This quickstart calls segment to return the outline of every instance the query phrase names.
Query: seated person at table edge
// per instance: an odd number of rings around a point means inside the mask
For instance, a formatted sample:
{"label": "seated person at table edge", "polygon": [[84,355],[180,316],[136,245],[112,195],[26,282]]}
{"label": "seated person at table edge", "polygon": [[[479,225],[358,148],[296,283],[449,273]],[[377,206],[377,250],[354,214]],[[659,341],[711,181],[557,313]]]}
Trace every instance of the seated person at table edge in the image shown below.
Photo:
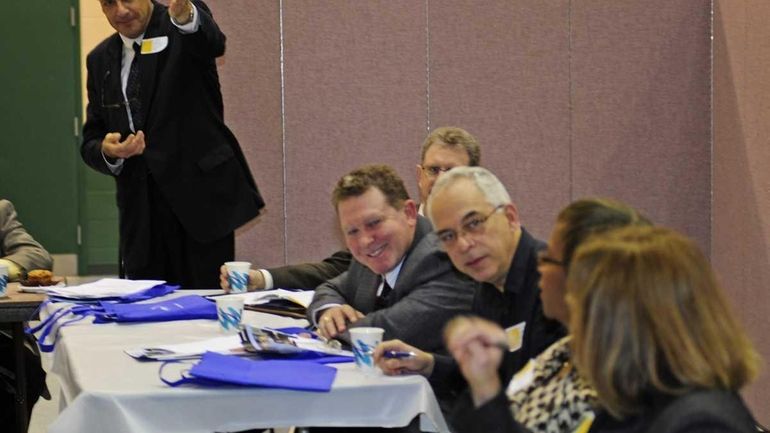
{"label": "seated person at table edge", "polygon": [[8,266],[9,281],[15,281],[23,279],[28,271],[36,269],[52,270],[52,259],[48,252],[28,233],[18,219],[16,211],[12,203],[4,199],[0,199],[0,263]]}
{"label": "seated person at table edge", "polygon": [[[455,127],[440,127],[430,133],[421,146],[421,163],[416,165],[416,173],[420,197],[419,214],[423,215],[424,204],[439,174],[457,166],[478,166],[480,162],[480,149],[476,138],[465,130]],[[352,259],[350,252],[342,249],[320,262],[296,264],[267,269],[250,270],[248,291],[277,288],[311,289],[347,270]],[[229,287],[226,270],[221,266],[220,283],[222,288],[228,291]]]}
{"label": "seated person at table edge", "polygon": [[[9,280],[19,280],[25,278],[26,272],[35,269],[51,270],[52,266],[51,256],[25,229],[19,220],[13,204],[9,200],[0,199],[0,263],[8,266]],[[15,431],[19,422],[14,411],[16,398],[14,390],[16,365],[13,340],[8,332],[9,324],[0,324],[0,425],[4,426],[2,431]],[[26,386],[27,398],[25,403],[28,418],[40,395],[50,399],[45,384],[45,373],[42,368],[39,356],[27,345],[23,353],[26,370]]]}
{"label": "seated person at table edge", "polygon": [[442,347],[441,330],[444,324],[455,315],[469,311],[473,295],[473,282],[454,268],[446,254],[440,250],[430,224],[425,218],[417,214],[417,205],[409,197],[402,181],[391,167],[383,165],[367,165],[350,172],[339,180],[332,195],[332,202],[335,207],[346,243],[354,258],[348,271],[316,287],[313,300],[308,308],[308,319],[317,325],[320,335],[348,340],[347,331],[349,327],[364,326],[382,327],[385,331],[384,338],[399,338],[424,350],[437,350]]}
{"label": "seated person at table edge", "polygon": [[[517,208],[499,179],[483,167],[459,167],[449,171],[438,180],[428,200],[428,211],[440,242],[457,268],[478,282],[472,306],[472,313],[498,324],[505,329],[509,348],[500,367],[499,376],[504,384],[531,359],[567,333],[559,323],[544,316],[539,287],[540,274],[537,267],[537,253],[545,248],[545,244],[531,236],[521,225]],[[411,359],[388,360],[382,369],[387,372],[412,372],[419,373],[429,378],[445,410],[450,409],[444,405],[452,402],[466,386],[456,363],[449,356],[416,351],[418,355]],[[412,351],[411,347],[399,341],[386,341],[375,350],[374,356],[379,362],[383,350]]]}

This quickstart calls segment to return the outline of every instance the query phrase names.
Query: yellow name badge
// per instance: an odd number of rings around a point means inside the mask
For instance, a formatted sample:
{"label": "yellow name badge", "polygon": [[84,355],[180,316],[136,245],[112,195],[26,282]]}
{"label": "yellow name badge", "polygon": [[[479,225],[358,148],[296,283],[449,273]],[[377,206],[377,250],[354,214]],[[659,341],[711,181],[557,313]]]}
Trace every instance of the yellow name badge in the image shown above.
{"label": "yellow name badge", "polygon": [[160,36],[160,37],[145,39],[142,42],[140,51],[142,55],[148,54],[152,54],[157,53],[163,51],[167,47],[168,43],[168,36]]}
{"label": "yellow name badge", "polygon": [[526,322],[522,322],[505,329],[508,345],[511,352],[515,351],[520,349],[523,343],[523,338],[526,326]]}

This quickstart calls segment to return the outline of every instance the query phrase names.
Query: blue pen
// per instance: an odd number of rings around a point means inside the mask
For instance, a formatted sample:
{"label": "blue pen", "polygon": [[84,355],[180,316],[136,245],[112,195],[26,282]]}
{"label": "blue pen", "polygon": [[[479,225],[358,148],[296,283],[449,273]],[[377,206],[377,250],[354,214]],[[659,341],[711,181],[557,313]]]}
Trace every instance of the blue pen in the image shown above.
{"label": "blue pen", "polygon": [[396,359],[403,359],[412,358],[417,356],[415,352],[409,351],[396,351],[391,350],[383,352],[383,358]]}

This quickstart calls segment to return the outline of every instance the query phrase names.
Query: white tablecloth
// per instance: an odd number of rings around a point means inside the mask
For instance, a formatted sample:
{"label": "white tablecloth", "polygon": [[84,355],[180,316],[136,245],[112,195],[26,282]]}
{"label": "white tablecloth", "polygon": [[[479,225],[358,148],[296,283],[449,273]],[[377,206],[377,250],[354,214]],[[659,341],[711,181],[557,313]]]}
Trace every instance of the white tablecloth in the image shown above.
{"label": "white tablecloth", "polygon": [[[417,376],[388,377],[382,376],[367,376],[357,371],[353,363],[333,365],[339,369],[330,393],[234,387],[208,388],[185,385],[174,389],[161,382],[158,375],[160,363],[137,361],[125,354],[123,349],[208,339],[219,335],[216,321],[196,320],[148,324],[74,324],[61,329],[53,359],[52,371],[61,379],[63,411],[49,427],[49,433],[223,432],[245,430],[250,428],[300,426],[373,426],[394,427],[407,425],[414,417],[420,415],[421,426],[424,431],[448,431],[431,388],[424,378]],[[245,312],[245,322],[276,327],[298,325],[297,320],[253,312]],[[168,367],[164,377],[174,378],[173,365]]]}

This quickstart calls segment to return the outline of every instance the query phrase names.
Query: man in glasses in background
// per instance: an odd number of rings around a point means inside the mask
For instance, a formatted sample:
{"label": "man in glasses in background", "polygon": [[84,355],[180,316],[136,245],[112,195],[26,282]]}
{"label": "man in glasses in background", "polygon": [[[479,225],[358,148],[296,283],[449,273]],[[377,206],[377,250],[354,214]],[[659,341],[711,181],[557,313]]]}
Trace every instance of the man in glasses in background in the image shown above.
{"label": "man in glasses in background", "polygon": [[[546,319],[543,314],[538,285],[540,275],[537,269],[537,253],[546,247],[544,243],[534,238],[521,226],[518,211],[502,183],[489,171],[480,167],[459,167],[451,170],[438,179],[428,199],[427,210],[442,248],[446,251],[455,267],[478,282],[472,308],[473,313],[501,325],[506,331],[508,339],[508,351],[501,366],[500,375],[504,384],[530,360],[566,333],[557,322]],[[418,373],[428,377],[445,409],[465,386],[452,357],[426,353],[399,341],[385,341],[375,352],[375,358],[387,374],[398,374],[406,372]],[[407,359],[383,359],[382,354],[385,350],[412,351],[418,355]]]}
{"label": "man in glasses in background", "polygon": [[166,6],[152,0],[99,0],[105,17],[117,32],[96,46],[87,56],[87,83],[88,103],[81,147],[82,158],[93,169],[115,178],[119,216],[121,276],[133,279],[160,279],[189,288],[208,288],[217,286],[217,276],[211,271],[234,257],[234,230],[257,216],[264,204],[236,138],[224,123],[222,98],[215,59],[225,53],[225,36],[218,27],[208,7],[200,0],[170,0]]}
{"label": "man in glasses in background", "polygon": [[455,127],[440,127],[431,132],[424,141],[421,148],[421,163],[416,166],[416,173],[420,196],[419,213],[425,216],[425,207],[430,193],[439,175],[455,167],[469,166],[474,167],[480,165],[480,147],[475,137],[463,129]]}
{"label": "man in glasses in background", "polygon": [[[480,162],[480,149],[477,139],[465,130],[457,127],[440,127],[431,132],[424,141],[421,147],[421,163],[416,165],[416,174],[420,197],[418,213],[424,216],[424,206],[431,190],[439,175],[455,167],[466,166],[478,166]],[[296,264],[268,269],[250,270],[248,290],[271,289],[275,287],[303,289],[311,289],[347,270],[352,258],[348,250],[340,250],[320,262]],[[220,285],[225,291],[230,290],[226,270],[223,265],[220,269]]]}

